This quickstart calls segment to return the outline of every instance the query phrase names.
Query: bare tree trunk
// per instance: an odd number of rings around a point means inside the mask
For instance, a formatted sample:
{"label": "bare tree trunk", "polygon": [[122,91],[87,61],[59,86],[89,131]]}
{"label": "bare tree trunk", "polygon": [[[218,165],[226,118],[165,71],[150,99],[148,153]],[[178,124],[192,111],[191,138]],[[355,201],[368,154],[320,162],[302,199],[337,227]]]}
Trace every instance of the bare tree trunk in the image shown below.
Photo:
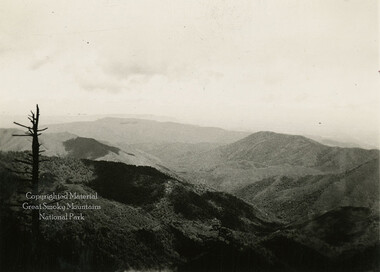
{"label": "bare tree trunk", "polygon": [[[33,129],[32,152],[32,192],[35,196],[39,194],[39,188],[38,184],[39,180],[39,157],[40,153],[39,151],[40,145],[38,139],[38,134],[39,112],[39,108],[37,104],[36,111],[36,115],[34,119],[33,125]],[[39,210],[32,210],[32,231],[34,246],[36,248],[38,248],[38,243],[40,234],[39,225]],[[34,203],[37,204],[39,203]]]}
{"label": "bare tree trunk", "polygon": [[[38,128],[39,124],[39,108],[37,104],[35,113],[31,111],[31,115],[27,116],[33,126],[28,126],[13,122],[17,125],[27,129],[28,131],[24,134],[17,134],[12,136],[27,136],[32,137],[32,153],[28,155],[30,155],[32,159],[20,160],[16,160],[16,162],[22,163],[27,165],[32,168],[31,173],[30,179],[25,179],[31,182],[32,194],[37,196],[39,193],[39,172],[40,154],[44,151],[40,151],[41,144],[39,142],[38,136],[40,136],[42,131],[46,130],[48,128],[40,129]],[[39,210],[32,210],[32,220],[31,229],[32,235],[31,240],[32,244],[31,246],[32,266],[37,265],[38,261],[38,256],[40,245],[40,231]],[[38,205],[39,200],[34,200],[33,203],[34,205]]]}

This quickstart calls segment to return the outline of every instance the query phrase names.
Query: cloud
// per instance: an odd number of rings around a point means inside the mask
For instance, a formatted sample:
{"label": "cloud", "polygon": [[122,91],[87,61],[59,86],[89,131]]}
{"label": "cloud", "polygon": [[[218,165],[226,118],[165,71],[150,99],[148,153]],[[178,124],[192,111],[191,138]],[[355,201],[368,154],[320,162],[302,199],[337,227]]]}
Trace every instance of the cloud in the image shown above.
{"label": "cloud", "polygon": [[104,73],[99,67],[95,67],[83,73],[77,74],[75,77],[77,83],[82,90],[90,92],[99,92],[103,91],[109,93],[114,94],[118,93],[122,91],[126,88],[124,80],[116,80],[110,76]]}
{"label": "cloud", "polygon": [[84,91],[102,91],[115,94],[124,91],[138,90],[141,89],[148,84],[166,77],[166,73],[165,69],[147,65],[129,63],[117,61],[118,62],[108,62],[87,69],[86,72],[76,76],[77,83]]}
{"label": "cloud", "polygon": [[101,91],[113,94],[119,93],[124,91],[139,90],[145,89],[149,85],[160,84],[170,76],[170,72],[166,66],[156,62],[148,63],[143,60],[139,60],[129,57],[120,55],[118,60],[116,57],[108,58],[98,54],[93,58],[88,57],[86,61],[79,63],[80,69],[76,66],[75,73],[76,81],[80,88],[86,91]]}
{"label": "cloud", "polygon": [[111,80],[109,78],[105,77],[85,77],[81,76],[83,77],[77,77],[77,82],[78,84],[83,90],[91,92],[96,91],[105,91],[109,93],[118,93],[122,91],[125,87],[122,83],[117,81]]}
{"label": "cloud", "polygon": [[122,62],[113,62],[108,64],[103,67],[104,72],[109,75],[115,77],[119,79],[127,80],[133,77],[138,76],[142,76],[147,78],[147,79],[153,76],[157,75],[161,75],[165,73],[164,69],[158,67],[154,67],[151,65],[147,65],[134,63]]}

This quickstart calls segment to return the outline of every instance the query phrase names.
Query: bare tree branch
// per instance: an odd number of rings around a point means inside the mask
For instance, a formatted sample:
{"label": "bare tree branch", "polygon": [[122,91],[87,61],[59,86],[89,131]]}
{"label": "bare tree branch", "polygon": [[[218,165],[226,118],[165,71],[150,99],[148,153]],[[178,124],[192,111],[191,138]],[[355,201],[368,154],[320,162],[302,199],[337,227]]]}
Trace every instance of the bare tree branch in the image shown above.
{"label": "bare tree branch", "polygon": [[26,136],[33,137],[33,135],[31,134],[12,134],[12,136]]}
{"label": "bare tree branch", "polygon": [[22,124],[16,122],[12,122],[17,125],[31,130],[32,128]]}

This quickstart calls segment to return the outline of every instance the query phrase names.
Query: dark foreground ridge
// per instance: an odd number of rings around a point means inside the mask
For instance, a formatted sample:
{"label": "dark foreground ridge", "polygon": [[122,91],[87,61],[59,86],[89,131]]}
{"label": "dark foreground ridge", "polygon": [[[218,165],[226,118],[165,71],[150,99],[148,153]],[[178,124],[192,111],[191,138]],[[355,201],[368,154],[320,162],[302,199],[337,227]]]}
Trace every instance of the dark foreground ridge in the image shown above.
{"label": "dark foreground ridge", "polygon": [[[314,218],[299,221],[288,226],[268,219],[264,213],[238,198],[227,193],[215,192],[178,180],[151,167],[140,167],[114,162],[80,160],[73,158],[45,157],[48,161],[42,165],[41,192],[76,192],[80,194],[98,194],[98,199],[78,200],[72,201],[78,205],[100,205],[101,210],[80,210],[86,220],[70,221],[41,221],[41,232],[39,254],[35,259],[30,254],[30,236],[27,214],[20,213],[15,207],[9,205],[23,190],[19,177],[8,170],[13,159],[22,157],[23,153],[0,153],[0,184],[1,210],[0,232],[1,238],[0,271],[113,271],[136,270],[215,271],[365,271],[377,269],[379,248],[378,229],[378,217],[368,209],[363,208],[347,207],[333,210]],[[53,210],[51,214],[58,215],[61,211]]]}

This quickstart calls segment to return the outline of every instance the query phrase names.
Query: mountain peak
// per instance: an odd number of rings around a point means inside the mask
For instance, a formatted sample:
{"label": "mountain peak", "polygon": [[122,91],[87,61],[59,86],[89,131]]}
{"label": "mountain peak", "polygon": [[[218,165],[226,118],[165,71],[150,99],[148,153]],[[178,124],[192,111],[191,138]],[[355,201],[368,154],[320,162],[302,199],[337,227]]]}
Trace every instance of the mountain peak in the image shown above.
{"label": "mountain peak", "polygon": [[266,143],[268,144],[275,145],[279,147],[286,145],[287,146],[292,145],[293,148],[302,145],[311,145],[321,147],[325,146],[315,141],[304,136],[298,135],[293,135],[273,132],[271,131],[259,131],[248,136],[240,140],[233,144],[237,145],[242,144],[254,145]]}
{"label": "mountain peak", "polygon": [[297,135],[282,134],[268,131],[261,131],[250,135],[234,143],[225,146],[221,149],[225,158],[230,161],[250,161],[268,166],[281,165],[287,165],[307,167],[315,167],[318,169],[340,169],[342,164],[346,164],[350,167],[354,165],[358,161],[366,160],[379,155],[375,152],[368,153],[364,150],[356,148],[342,148],[326,146],[303,136]]}
{"label": "mountain peak", "polygon": [[64,147],[71,157],[78,158],[83,158],[96,159],[104,156],[111,152],[116,153],[114,154],[119,154],[120,149],[115,147],[110,146],[99,142],[92,138],[77,137],[77,138],[70,139],[64,142],[63,143]]}

